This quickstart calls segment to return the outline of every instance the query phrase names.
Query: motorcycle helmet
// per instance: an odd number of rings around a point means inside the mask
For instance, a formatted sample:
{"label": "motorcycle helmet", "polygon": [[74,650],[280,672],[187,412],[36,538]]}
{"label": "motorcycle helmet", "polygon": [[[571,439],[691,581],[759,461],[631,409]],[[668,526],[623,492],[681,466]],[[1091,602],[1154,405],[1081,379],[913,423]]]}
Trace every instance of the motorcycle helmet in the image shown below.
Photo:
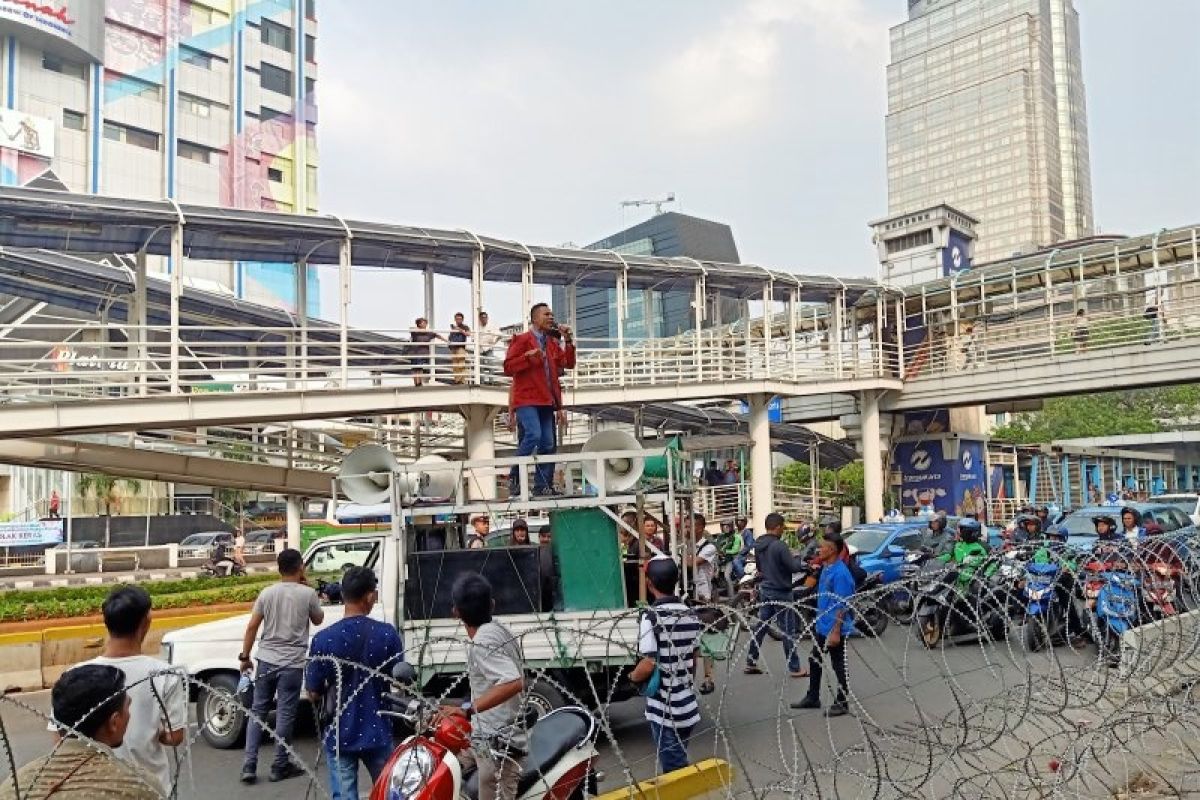
{"label": "motorcycle helmet", "polygon": [[842,526],[839,520],[833,519],[829,519],[824,522],[824,533],[828,535],[832,534],[840,536],[842,532]]}
{"label": "motorcycle helmet", "polygon": [[946,527],[947,521],[945,516],[941,514],[937,514],[929,521],[928,526],[931,532],[937,534],[943,532]]}
{"label": "motorcycle helmet", "polygon": [[[1094,517],[1092,521],[1096,531],[1097,536],[1100,540],[1118,538],[1119,534],[1116,519],[1110,515],[1105,514]],[[1099,529],[1101,522],[1107,526],[1107,530],[1102,533]]]}
{"label": "motorcycle helmet", "polygon": [[1014,527],[1019,534],[1028,537],[1036,537],[1042,534],[1042,522],[1036,515],[1030,514],[1021,514],[1014,522]]}
{"label": "motorcycle helmet", "polygon": [[1055,540],[1056,541],[1065,543],[1069,537],[1069,532],[1066,526],[1061,524],[1049,526],[1046,531],[1046,536]]}
{"label": "motorcycle helmet", "polygon": [[964,519],[959,522],[957,529],[958,538],[963,542],[970,543],[980,543],[982,536],[982,528],[979,522],[973,519]]}

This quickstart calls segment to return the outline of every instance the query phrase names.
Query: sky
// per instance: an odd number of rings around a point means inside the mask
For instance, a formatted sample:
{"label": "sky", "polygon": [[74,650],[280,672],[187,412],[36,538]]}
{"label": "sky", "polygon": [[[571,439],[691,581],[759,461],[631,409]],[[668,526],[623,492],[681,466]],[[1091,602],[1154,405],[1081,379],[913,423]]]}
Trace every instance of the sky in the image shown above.
{"label": "sky", "polygon": [[[645,218],[651,210],[621,210],[620,201],[677,195],[676,210],[731,224],[743,261],[801,273],[874,276],[878,267],[866,222],[887,212],[884,129],[888,28],[905,20],[905,0],[556,0],[325,0],[319,5],[319,189],[321,210],[352,218],[470,230],[535,244],[589,243]],[[1200,54],[1193,37],[1200,24],[1198,0],[1074,0],[1080,14],[1096,220],[1102,231],[1134,234],[1200,221]],[[362,270],[355,273],[350,314],[353,324],[391,330],[407,329],[424,307],[419,278]],[[446,328],[453,312],[468,306],[466,283],[444,278],[437,283],[435,328]],[[487,286],[484,301],[499,324],[517,320],[517,293],[509,287]],[[332,270],[322,270],[322,316],[337,317],[336,280]]]}

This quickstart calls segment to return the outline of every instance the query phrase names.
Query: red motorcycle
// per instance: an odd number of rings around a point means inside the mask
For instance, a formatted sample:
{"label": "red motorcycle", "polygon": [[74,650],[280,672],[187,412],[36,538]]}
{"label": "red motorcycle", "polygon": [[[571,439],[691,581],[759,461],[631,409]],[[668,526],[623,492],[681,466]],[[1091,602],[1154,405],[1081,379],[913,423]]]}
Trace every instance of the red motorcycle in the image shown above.
{"label": "red motorcycle", "polygon": [[[464,774],[457,755],[471,746],[471,724],[465,717],[439,715],[439,704],[420,696],[407,697],[389,694],[385,697],[392,706],[401,710],[383,713],[401,718],[412,725],[417,732],[401,743],[394,751],[370,794],[370,800],[477,800],[479,792],[477,771]],[[529,751],[522,760],[517,794],[518,800],[577,800],[597,794],[598,774],[592,769],[597,756],[595,745],[597,726],[590,713],[580,707],[561,707],[538,719],[529,729]],[[415,668],[402,662],[392,672],[398,683],[411,686],[416,680]]]}
{"label": "red motorcycle", "polygon": [[1141,590],[1144,612],[1149,619],[1160,619],[1175,615],[1180,612],[1177,604],[1178,588],[1181,584],[1184,572],[1182,560],[1174,549],[1168,542],[1149,542],[1141,550]]}

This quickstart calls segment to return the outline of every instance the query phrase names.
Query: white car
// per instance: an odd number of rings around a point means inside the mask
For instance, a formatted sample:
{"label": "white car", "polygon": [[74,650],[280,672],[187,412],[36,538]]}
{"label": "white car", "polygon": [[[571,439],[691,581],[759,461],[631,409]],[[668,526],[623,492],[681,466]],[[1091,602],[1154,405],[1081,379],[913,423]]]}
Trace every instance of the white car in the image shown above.
{"label": "white car", "polygon": [[1195,525],[1200,526],[1200,494],[1182,494],[1168,494],[1160,495],[1149,498],[1148,502],[1153,503],[1167,504],[1175,507],[1187,514]]}

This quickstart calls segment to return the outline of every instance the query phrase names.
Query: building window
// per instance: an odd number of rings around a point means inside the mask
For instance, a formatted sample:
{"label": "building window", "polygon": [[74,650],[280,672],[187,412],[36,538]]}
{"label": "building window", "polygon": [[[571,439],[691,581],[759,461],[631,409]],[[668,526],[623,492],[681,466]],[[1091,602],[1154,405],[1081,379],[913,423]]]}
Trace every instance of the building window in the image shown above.
{"label": "building window", "polygon": [[287,112],[280,111],[263,105],[260,109],[259,119],[265,121],[288,116]]}
{"label": "building window", "polygon": [[177,144],[177,153],[179,158],[186,159],[207,164],[212,162],[213,155],[216,151],[211,148],[200,145],[183,140],[179,140]]}
{"label": "building window", "polygon": [[161,99],[161,88],[156,84],[147,81],[106,70],[106,98],[112,100],[137,96],[157,101]]}
{"label": "building window", "polygon": [[209,118],[215,108],[226,109],[226,105],[183,92],[179,92],[179,98],[180,106],[184,112],[203,118]]}
{"label": "building window", "polygon": [[305,57],[307,62],[316,63],[315,52],[316,44],[316,40],[315,36],[305,34]]}
{"label": "building window", "polygon": [[184,46],[180,46],[180,59],[182,63],[189,64],[210,71],[213,67],[213,56],[198,50]]}
{"label": "building window", "polygon": [[291,92],[292,76],[291,71],[265,63],[261,63],[260,86],[265,89],[289,96]]}
{"label": "building window", "polygon": [[305,94],[310,97],[314,95],[316,90],[316,82],[314,78],[305,77]]}
{"label": "building window", "polygon": [[82,63],[68,60],[49,53],[42,53],[42,65],[45,70],[76,78],[83,80],[87,80],[87,66]]}
{"label": "building window", "polygon": [[282,170],[275,168],[267,168],[267,177],[270,182],[281,183],[283,182],[284,178]]}
{"label": "building window", "polygon": [[63,109],[63,128],[78,131],[85,131],[87,128],[86,122],[88,117],[83,113],[67,109]]}
{"label": "building window", "polygon": [[133,127],[110,122],[105,122],[104,127],[104,137],[112,141],[116,141],[151,150],[159,151],[159,134]]}
{"label": "building window", "polygon": [[292,30],[287,26],[264,19],[261,23],[260,32],[262,43],[287,52],[292,52]]}
{"label": "building window", "polygon": [[307,19],[316,21],[316,0],[305,0],[305,14]]}

